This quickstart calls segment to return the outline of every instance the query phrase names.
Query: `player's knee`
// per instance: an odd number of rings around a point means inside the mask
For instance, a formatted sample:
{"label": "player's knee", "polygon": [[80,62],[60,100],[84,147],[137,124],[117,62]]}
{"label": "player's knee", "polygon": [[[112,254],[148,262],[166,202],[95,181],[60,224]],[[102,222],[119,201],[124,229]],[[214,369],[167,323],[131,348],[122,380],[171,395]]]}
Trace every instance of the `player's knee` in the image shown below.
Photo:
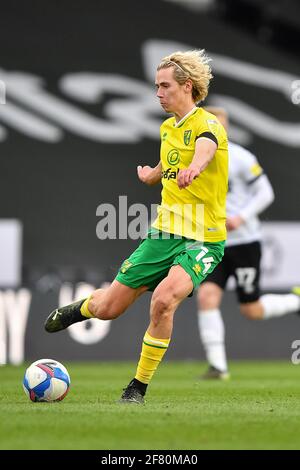
{"label": "player's knee", "polygon": [[154,299],[153,300],[153,311],[157,312],[159,314],[163,314],[169,310],[170,304],[168,301],[168,299],[160,296],[158,296]]}
{"label": "player's knee", "polygon": [[171,314],[172,316],[176,303],[176,295],[171,292],[165,293],[154,293],[151,304],[151,319],[154,321],[158,319],[168,318]]}
{"label": "player's knee", "polygon": [[211,283],[206,283],[201,286],[200,287],[198,291],[198,305],[201,310],[208,310],[218,308],[220,303],[221,295],[221,289],[217,286]]}
{"label": "player's knee", "polygon": [[240,304],[240,312],[247,318],[251,320],[258,320],[262,318],[262,316],[261,312],[259,308],[257,308],[256,302],[249,302],[251,303]]}

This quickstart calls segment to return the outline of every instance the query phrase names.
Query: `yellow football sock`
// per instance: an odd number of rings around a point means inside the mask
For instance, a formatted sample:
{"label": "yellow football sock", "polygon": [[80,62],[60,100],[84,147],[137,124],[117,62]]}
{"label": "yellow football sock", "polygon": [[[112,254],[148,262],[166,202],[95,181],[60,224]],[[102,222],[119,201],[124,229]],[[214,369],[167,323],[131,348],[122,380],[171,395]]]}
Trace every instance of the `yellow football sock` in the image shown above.
{"label": "yellow football sock", "polygon": [[169,345],[170,339],[158,339],[151,336],[146,332],[143,340],[143,344],[140,359],[138,364],[135,378],[143,383],[148,384],[162,359]]}
{"label": "yellow football sock", "polygon": [[87,318],[94,318],[94,315],[90,312],[88,308],[88,304],[90,300],[91,296],[89,296],[83,303],[80,309],[81,315]]}

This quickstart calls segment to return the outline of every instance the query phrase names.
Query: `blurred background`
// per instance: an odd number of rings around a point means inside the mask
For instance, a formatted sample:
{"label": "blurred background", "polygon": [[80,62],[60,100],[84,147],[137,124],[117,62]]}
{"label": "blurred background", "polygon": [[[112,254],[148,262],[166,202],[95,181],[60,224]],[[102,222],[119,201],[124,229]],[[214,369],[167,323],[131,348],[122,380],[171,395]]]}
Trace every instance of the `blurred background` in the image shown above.
{"label": "blurred background", "polygon": [[[141,340],[148,322],[150,294],[146,294],[116,322],[90,321],[53,336],[44,332],[43,323],[50,311],[57,306],[85,296],[96,287],[112,281],[122,261],[136,248],[138,240],[126,239],[117,220],[116,239],[99,240],[95,231],[100,219],[97,209],[101,204],[111,204],[119,211],[119,196],[126,196],[127,206],[140,202],[150,210],[151,205],[160,201],[160,187],[150,188],[137,181],[136,170],[138,164],[156,165],[159,157],[159,126],[165,117],[155,97],[154,79],[156,66],[162,57],[175,50],[205,48],[211,58],[214,77],[206,104],[223,106],[228,110],[231,122],[230,139],[250,149],[258,158],[274,187],[275,201],[262,217],[264,222],[263,289],[284,293],[299,282],[300,119],[300,4],[295,0],[155,0],[144,2],[136,0],[103,2],[95,1],[11,1],[1,6],[0,25],[0,332],[0,364],[17,364],[42,357],[54,357],[59,360],[88,360],[135,359],[139,353]],[[227,350],[230,359],[290,358],[292,341],[300,338],[300,317],[291,315],[267,322],[257,323],[245,319],[239,314],[234,292],[227,291],[223,304]],[[168,353],[168,359],[200,359],[204,357],[197,330],[196,303],[193,297],[185,301],[176,314],[173,343]],[[135,217],[128,215],[127,224]]]}

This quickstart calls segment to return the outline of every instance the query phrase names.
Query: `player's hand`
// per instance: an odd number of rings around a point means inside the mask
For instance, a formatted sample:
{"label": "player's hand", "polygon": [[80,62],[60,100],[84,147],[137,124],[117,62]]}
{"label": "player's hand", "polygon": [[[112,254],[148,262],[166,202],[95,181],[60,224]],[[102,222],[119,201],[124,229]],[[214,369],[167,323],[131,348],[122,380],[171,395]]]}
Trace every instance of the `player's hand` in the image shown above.
{"label": "player's hand", "polygon": [[226,227],[228,231],[232,231],[237,229],[238,228],[245,222],[243,218],[241,216],[237,215],[236,216],[232,216],[227,218],[226,221]]}
{"label": "player's hand", "polygon": [[190,185],[193,181],[196,177],[197,178],[200,173],[200,170],[195,166],[190,165],[187,169],[180,170],[177,177],[177,182],[179,189],[183,189]]}
{"label": "player's hand", "polygon": [[151,184],[152,180],[153,173],[154,169],[152,167],[148,166],[140,166],[140,164],[137,168],[137,173],[139,178],[143,183],[147,184]]}

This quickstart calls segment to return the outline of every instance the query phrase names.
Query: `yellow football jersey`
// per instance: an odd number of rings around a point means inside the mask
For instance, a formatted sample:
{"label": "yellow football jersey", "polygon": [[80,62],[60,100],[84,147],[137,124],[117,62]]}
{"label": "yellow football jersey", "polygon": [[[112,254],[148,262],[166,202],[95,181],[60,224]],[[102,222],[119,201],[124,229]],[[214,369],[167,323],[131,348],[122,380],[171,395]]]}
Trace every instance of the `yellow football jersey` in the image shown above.
{"label": "yellow football jersey", "polygon": [[[195,108],[176,124],[175,116],[168,119],[161,125],[161,138],[162,190],[162,201],[157,211],[158,215],[152,226],[159,230],[197,240],[211,242],[218,242],[226,239],[226,195],[228,187],[228,144],[226,131],[214,115],[201,108]],[[192,162],[195,152],[196,140],[200,137],[207,137],[216,142],[218,146],[214,157],[203,172],[185,189],[179,189],[177,182],[177,175],[179,170],[187,168]]]}

